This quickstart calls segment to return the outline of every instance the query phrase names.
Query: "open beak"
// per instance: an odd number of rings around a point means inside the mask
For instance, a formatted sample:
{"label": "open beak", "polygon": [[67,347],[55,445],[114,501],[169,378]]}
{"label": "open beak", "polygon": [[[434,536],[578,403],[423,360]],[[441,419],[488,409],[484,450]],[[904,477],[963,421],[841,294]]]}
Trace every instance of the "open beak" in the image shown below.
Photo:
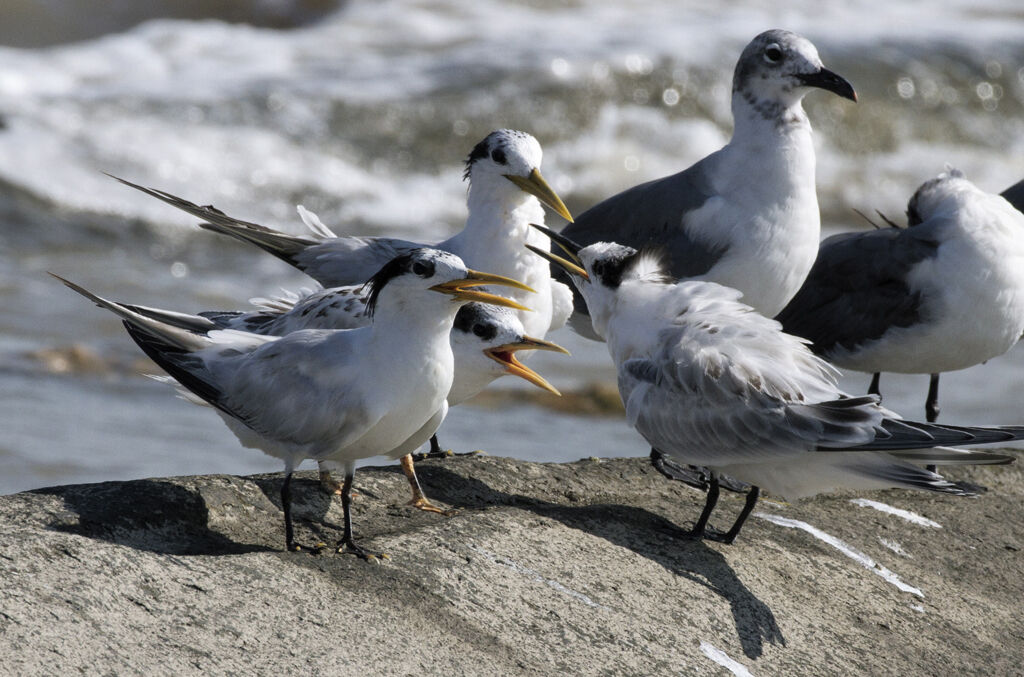
{"label": "open beak", "polygon": [[797,75],[803,84],[807,86],[821,88],[834,93],[837,95],[855,102],[857,101],[857,96],[855,91],[851,84],[845,79],[837,74],[825,68],[821,68],[820,70],[814,73]]}
{"label": "open beak", "polygon": [[517,360],[515,352],[519,350],[545,350],[569,354],[568,350],[554,343],[525,336],[520,341],[483,350],[488,357],[502,365],[507,373],[517,376],[543,389],[560,396],[560,392],[536,372],[527,367]]}
{"label": "open beak", "polygon": [[525,192],[534,196],[569,222],[575,221],[571,214],[560,198],[544,179],[538,169],[534,168],[527,177],[506,174],[505,177]]}
{"label": "open beak", "polygon": [[568,259],[528,244],[524,246],[543,258],[559,266],[569,273],[589,280],[589,276],[582,266],[582,262],[578,255],[581,246],[570,239],[544,226],[533,223],[529,224],[546,235],[566,253]]}
{"label": "open beak", "polygon": [[504,286],[535,293],[531,287],[510,278],[494,274],[480,272],[469,269],[465,278],[451,281],[432,286],[431,290],[451,295],[458,300],[471,301],[512,308],[517,310],[530,311],[530,309],[510,299],[486,292],[472,289],[470,288],[485,285]]}

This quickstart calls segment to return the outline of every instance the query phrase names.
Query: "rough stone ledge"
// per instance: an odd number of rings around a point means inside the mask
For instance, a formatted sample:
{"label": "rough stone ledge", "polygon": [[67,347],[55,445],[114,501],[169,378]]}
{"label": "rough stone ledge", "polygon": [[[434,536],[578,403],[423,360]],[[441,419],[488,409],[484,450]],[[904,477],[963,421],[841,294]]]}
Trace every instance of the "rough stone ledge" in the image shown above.
{"label": "rough stone ledge", "polygon": [[[692,524],[704,495],[658,476],[643,459],[584,460],[569,464],[541,464],[480,456],[427,462],[417,465],[428,496],[461,512],[449,518],[406,508],[407,484],[396,468],[366,468],[357,472],[356,533],[366,545],[389,552],[392,560],[376,565],[338,554],[313,555],[282,552],[281,475],[180,477],[52,488],[0,497],[0,674],[208,674],[469,675],[542,674],[619,675],[751,673],[755,675],[1020,673],[1024,653],[1023,472],[1016,466],[972,470],[961,477],[990,486],[991,492],[973,500],[894,490],[861,496],[884,505],[853,503],[854,494],[834,495],[790,505],[764,501],[734,546],[680,540],[674,531]],[[312,473],[301,473],[294,489],[300,542],[337,540],[341,519],[340,502],[319,492]],[[721,523],[730,520],[742,503],[727,495],[720,504]],[[882,511],[885,505],[907,510],[934,523]]]}

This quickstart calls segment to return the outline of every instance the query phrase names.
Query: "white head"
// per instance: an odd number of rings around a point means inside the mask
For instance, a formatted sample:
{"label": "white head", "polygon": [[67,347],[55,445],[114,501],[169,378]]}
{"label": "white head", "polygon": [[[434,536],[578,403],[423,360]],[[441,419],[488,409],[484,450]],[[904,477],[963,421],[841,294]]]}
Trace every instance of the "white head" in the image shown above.
{"label": "white head", "polygon": [[557,395],[558,391],[538,374],[518,361],[515,352],[523,350],[544,350],[567,353],[565,349],[556,344],[527,336],[517,314],[508,309],[477,303],[470,303],[460,309],[456,316],[451,335],[451,343],[455,359],[455,379],[448,397],[449,405],[455,405],[475,395],[495,379],[507,374],[512,374]]}
{"label": "white head", "polygon": [[980,192],[971,182],[967,180],[961,171],[947,166],[947,171],[923,183],[915,192],[908,203],[907,211],[908,225],[912,227],[918,225],[932,217],[941,211],[948,211],[956,208],[961,197],[967,193]]}
{"label": "white head", "polygon": [[533,226],[548,235],[565,253],[565,258],[529,245],[526,246],[539,255],[563,268],[568,274],[586,301],[595,332],[604,337],[608,318],[615,306],[618,294],[623,285],[633,282],[641,282],[661,284],[672,282],[672,278],[666,272],[660,252],[649,250],[639,251],[631,247],[615,243],[599,242],[583,247],[562,235],[542,226]]}
{"label": "white head", "polygon": [[444,307],[442,297],[435,296],[434,292],[448,296],[452,317],[460,306],[473,301],[524,310],[523,306],[512,300],[471,288],[486,285],[505,286],[532,292],[528,286],[506,277],[472,270],[456,255],[437,249],[419,248],[397,256],[382,267],[365,285],[367,293],[366,312],[371,318],[384,307],[390,313],[413,313],[422,307],[433,312]]}
{"label": "white head", "polygon": [[771,120],[783,118],[787,110],[798,104],[811,88],[821,88],[856,102],[856,94],[848,81],[824,67],[816,48],[810,41],[792,32],[777,29],[767,31],[755,37],[744,49],[736,65],[733,82],[734,101],[737,95],[763,117]]}
{"label": "white head", "polygon": [[[511,188],[517,196],[521,191],[533,196],[571,222],[572,217],[562,201],[541,175],[542,150],[538,141],[530,134],[515,130],[501,129],[491,133],[476,145],[467,158],[464,177],[469,180],[471,197],[474,192],[507,191]],[[519,191],[515,191],[513,187],[518,187]]]}

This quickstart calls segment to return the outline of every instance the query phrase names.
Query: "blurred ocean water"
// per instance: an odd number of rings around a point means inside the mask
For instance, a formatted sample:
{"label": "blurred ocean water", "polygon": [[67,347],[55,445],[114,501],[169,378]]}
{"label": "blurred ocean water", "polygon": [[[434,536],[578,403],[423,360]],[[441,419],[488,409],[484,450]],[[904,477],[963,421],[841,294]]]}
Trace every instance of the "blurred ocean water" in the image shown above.
{"label": "blurred ocean water", "polygon": [[[102,175],[108,172],[286,230],[300,228],[294,205],[303,203],[339,232],[439,238],[461,227],[465,208],[462,162],[473,144],[493,129],[510,126],[534,133],[545,148],[544,174],[575,213],[627,186],[679,170],[725,143],[730,133],[729,85],[736,56],[750,37],[771,26],[795,30],[814,40],[826,64],[855,83],[859,105],[812,92],[804,102],[817,133],[819,199],[830,230],[869,227],[852,209],[899,218],[915,186],[952,164],[983,188],[997,193],[1024,177],[1024,12],[1016,1],[795,3],[781,10],[766,2],[603,2],[396,1],[388,3],[251,0],[248,26],[217,3],[136,2],[94,17],[87,32],[74,32],[79,2],[19,0],[1,8],[0,90],[0,413],[0,493],[59,483],[174,474],[276,470],[278,462],[240,447],[216,416],[178,400],[168,388],[137,375],[152,370],[116,322],[45,275],[51,270],[113,298],[188,311],[245,307],[248,298],[310,283],[279,261],[194,228],[193,220]],[[646,445],[618,419],[549,411],[526,400],[508,410],[470,406],[452,409],[441,440],[454,448],[549,460],[646,453]],[[1017,390],[1024,372],[1019,348],[988,364],[942,378],[943,419],[950,422],[1005,423],[1024,420]],[[544,355],[535,363],[563,391],[613,379],[603,347],[563,331],[552,338],[573,349],[573,358]],[[908,416],[921,417],[927,377],[889,377],[881,382],[887,405]],[[850,373],[845,384],[852,393],[865,391],[869,377]],[[504,378],[496,387],[520,390],[526,386]]]}

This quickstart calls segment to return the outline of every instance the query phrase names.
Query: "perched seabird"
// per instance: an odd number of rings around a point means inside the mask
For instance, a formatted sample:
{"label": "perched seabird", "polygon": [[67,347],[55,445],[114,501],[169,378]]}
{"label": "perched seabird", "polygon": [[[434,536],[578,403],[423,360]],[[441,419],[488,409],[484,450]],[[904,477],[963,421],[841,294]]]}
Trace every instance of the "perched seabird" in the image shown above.
{"label": "perched seabird", "polygon": [[[820,237],[820,217],[815,184],[815,156],[810,124],[802,105],[803,97],[815,87],[857,101],[851,83],[824,67],[815,46],[805,38],[784,30],[769,30],[755,37],[744,49],[734,71],[732,92],[733,136],[727,145],[681,172],[630,188],[589,208],[561,233],[584,245],[600,241],[616,242],[633,247],[657,245],[665,250],[670,275],[716,282],[740,290],[746,303],[770,318],[780,311],[799,288],[814,262]],[[596,338],[585,315],[586,307],[577,294],[572,327],[585,336]]]}
{"label": "perched seabird", "polygon": [[786,332],[811,340],[813,351],[841,368],[874,373],[869,392],[878,395],[880,372],[931,374],[925,410],[928,422],[934,422],[939,415],[938,390],[940,373],[970,367],[1006,353],[1024,333],[1024,215],[1002,197],[982,191],[953,168],[920,186],[908,203],[908,228],[893,227],[834,235],[822,242],[817,261],[800,291],[777,317]]}
{"label": "perched seabird", "polygon": [[[691,534],[733,542],[763,489],[791,500],[837,489],[915,488],[960,495],[971,494],[972,487],[948,481],[920,464],[1008,463],[1013,457],[993,453],[944,448],[949,445],[1003,442],[1024,438],[1024,427],[1006,428],[955,427],[903,421],[879,405],[877,396],[849,397],[836,387],[837,370],[809,350],[804,340],[782,332],[780,325],[740,301],[740,291],[703,281],[674,281],[656,255],[612,243],[595,243],[585,248],[559,237],[568,259],[537,249],[537,253],[565,268],[587,301],[594,331],[605,340],[618,373],[618,385],[628,421],[651,445],[679,462],[711,468],[707,503]],[[723,534],[706,530],[708,519],[718,499],[718,474],[726,474],[751,485],[744,508],[732,527]]]}
{"label": "perched seabird", "polygon": [[[355,287],[339,287],[320,291],[305,290],[268,299],[252,299],[260,308],[249,311],[209,311],[193,315],[136,305],[120,304],[147,317],[203,334],[220,329],[230,329],[271,336],[281,336],[307,329],[350,329],[367,325],[370,321],[369,297],[373,290],[366,285]],[[449,407],[460,404],[475,396],[496,379],[507,374],[514,375],[557,395],[561,394],[540,375],[519,361],[516,354],[521,351],[542,350],[569,353],[555,343],[527,336],[516,312],[509,308],[473,302],[458,309],[450,337],[454,358],[454,379],[447,397]],[[418,482],[410,453],[418,447],[413,446],[401,460],[402,468],[410,483],[413,495],[409,504],[421,510],[446,513],[428,500]],[[331,477],[330,470],[325,461],[320,463],[320,483],[330,493],[341,493],[341,485]]]}
{"label": "perched seabird", "polygon": [[450,333],[458,308],[472,301],[523,309],[519,303],[472,287],[499,286],[525,290],[525,285],[505,277],[469,270],[457,256],[436,250],[416,249],[388,261],[369,281],[372,324],[352,330],[301,330],[278,338],[231,330],[218,330],[202,334],[147,317],[62,279],[67,286],[121,317],[130,335],[148,356],[184,387],[213,406],[245,447],[257,448],[285,462],[285,478],[281,491],[287,550],[302,550],[295,542],[291,514],[290,484],[294,467],[307,458],[342,464],[346,470],[343,488],[344,533],[337,550],[352,552],[365,559],[374,556],[353,541],[350,507],[355,460],[389,453],[397,458],[409,452],[407,445],[424,443],[442,421],[447,410],[446,398],[454,377]]}

